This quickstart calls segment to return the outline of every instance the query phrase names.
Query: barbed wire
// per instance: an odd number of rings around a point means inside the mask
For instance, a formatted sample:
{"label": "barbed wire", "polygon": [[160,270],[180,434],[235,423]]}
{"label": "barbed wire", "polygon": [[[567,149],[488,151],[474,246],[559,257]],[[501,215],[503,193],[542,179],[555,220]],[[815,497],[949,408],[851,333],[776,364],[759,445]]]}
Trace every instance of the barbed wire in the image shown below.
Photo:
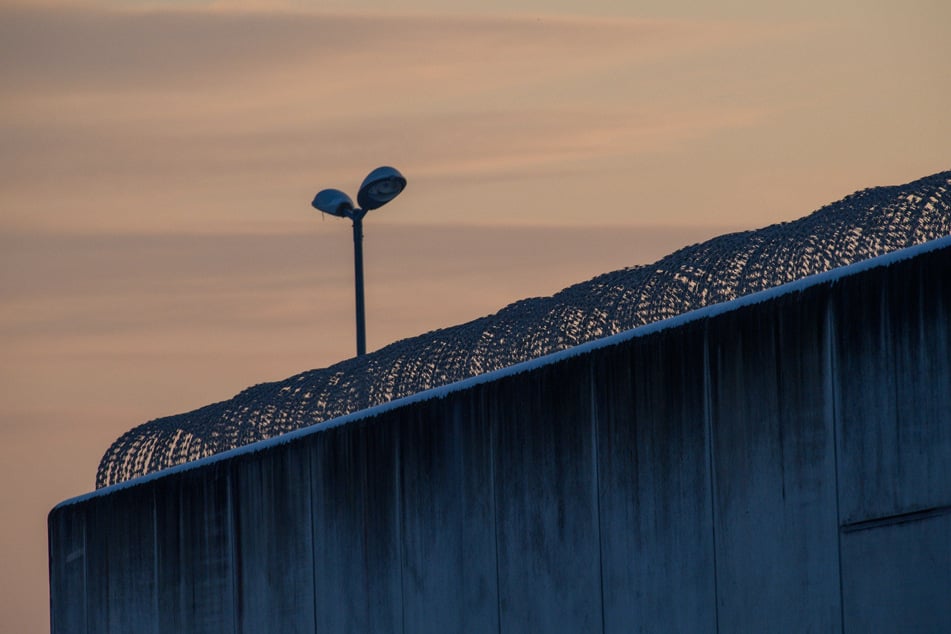
{"label": "barbed wire", "polygon": [[653,264],[617,270],[567,288],[552,296],[518,301],[489,316],[393,343],[373,353],[275,382],[256,385],[227,400],[186,413],[153,420],[130,430],[110,445],[99,466],[95,485],[99,488],[272,437],[419,392],[441,386],[690,311],[951,234],[950,170],[904,185],[863,190],[824,207],[800,220],[772,225],[758,230],[727,234],[676,251]]}

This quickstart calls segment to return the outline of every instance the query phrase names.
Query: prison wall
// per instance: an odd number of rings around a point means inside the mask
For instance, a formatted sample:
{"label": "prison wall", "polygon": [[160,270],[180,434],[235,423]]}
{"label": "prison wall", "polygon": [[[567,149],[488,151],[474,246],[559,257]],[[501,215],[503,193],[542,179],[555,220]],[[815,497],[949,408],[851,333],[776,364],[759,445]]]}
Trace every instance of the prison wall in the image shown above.
{"label": "prison wall", "polygon": [[943,240],[909,252],[643,328],[536,362],[302,431],[64,502],[49,515],[52,633],[463,632],[951,632],[951,242]]}

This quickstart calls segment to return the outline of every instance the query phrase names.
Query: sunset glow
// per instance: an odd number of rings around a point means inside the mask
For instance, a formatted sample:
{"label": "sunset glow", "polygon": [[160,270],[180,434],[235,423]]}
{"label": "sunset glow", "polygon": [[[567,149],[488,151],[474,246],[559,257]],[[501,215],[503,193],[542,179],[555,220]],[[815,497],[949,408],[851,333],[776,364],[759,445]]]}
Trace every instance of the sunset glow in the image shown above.
{"label": "sunset glow", "polygon": [[93,489],[96,465],[110,442],[133,425],[230,397],[249,385],[332,364],[353,354],[352,255],[348,223],[324,220],[309,205],[316,191],[330,186],[354,193],[367,171],[378,165],[396,165],[412,184],[366,226],[368,349],[488,314],[521,297],[545,295],[603,272],[646,262],[720,233],[797,219],[860,188],[907,182],[951,167],[951,80],[951,3],[926,0],[865,6],[847,0],[811,1],[773,8],[758,2],[521,0],[462,2],[355,0],[262,2],[0,1],[0,473],[4,522],[0,609],[11,632],[47,630],[45,513],[59,500]]}

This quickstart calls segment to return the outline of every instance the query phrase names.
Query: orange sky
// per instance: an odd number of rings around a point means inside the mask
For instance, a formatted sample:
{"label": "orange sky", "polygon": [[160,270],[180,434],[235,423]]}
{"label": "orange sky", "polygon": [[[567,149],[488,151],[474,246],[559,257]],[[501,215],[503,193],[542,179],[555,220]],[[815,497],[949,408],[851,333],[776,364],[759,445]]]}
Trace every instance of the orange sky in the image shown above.
{"label": "orange sky", "polygon": [[863,186],[901,183],[951,167],[951,79],[951,4],[939,0],[870,3],[851,0],[805,0],[792,6],[739,0],[713,4],[696,0],[489,0],[456,2],[357,0],[265,2],[0,2],[0,479],[0,503],[6,514],[0,537],[0,614],[8,631],[39,632],[48,629],[45,514],[55,503],[92,489],[99,457],[113,439],[136,424],[229,397],[248,385],[331,364],[352,354],[352,254],[348,222],[319,216],[308,204],[319,188],[356,189],[366,172],[380,164],[396,165],[410,181],[401,197],[366,220],[368,347],[373,350],[397,339],[482,316],[524,296],[548,294],[604,271],[655,260],[678,247],[724,232],[798,218]]}

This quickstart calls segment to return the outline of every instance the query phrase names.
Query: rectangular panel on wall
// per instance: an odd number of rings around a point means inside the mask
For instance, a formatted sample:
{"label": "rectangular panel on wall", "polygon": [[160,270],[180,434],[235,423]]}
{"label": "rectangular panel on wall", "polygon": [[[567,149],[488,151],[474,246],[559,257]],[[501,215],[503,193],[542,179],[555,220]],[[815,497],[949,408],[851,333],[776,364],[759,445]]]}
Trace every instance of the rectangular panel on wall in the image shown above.
{"label": "rectangular panel on wall", "polygon": [[715,619],[713,540],[708,451],[704,414],[703,329],[693,325],[670,332],[663,332],[593,355],[598,427],[598,452],[605,633],[651,632],[706,632]]}
{"label": "rectangular panel on wall", "polygon": [[344,426],[324,430],[303,441],[311,447],[313,506],[316,628],[318,632],[352,633],[400,631],[402,619],[402,607],[398,452],[399,435],[391,417],[374,417]]}
{"label": "rectangular panel on wall", "polygon": [[400,631],[402,619],[402,562],[399,483],[399,453],[401,444],[398,429],[392,418],[375,421],[376,425],[371,421],[365,429],[367,479],[366,496],[367,503],[366,548],[369,563],[367,581],[370,632]]}
{"label": "rectangular panel on wall", "polygon": [[369,631],[367,612],[368,564],[365,544],[366,500],[365,448],[354,428],[339,427],[323,431],[304,441],[312,451],[312,513],[315,585],[316,632],[354,632]]}
{"label": "rectangular panel on wall", "polygon": [[839,466],[842,524],[848,524],[951,504],[951,313],[951,249],[945,249],[858,276],[839,289],[836,304],[837,417],[839,426]]}
{"label": "rectangular panel on wall", "polygon": [[92,551],[104,555],[105,569],[104,574],[89,574],[87,580],[90,596],[98,590],[107,592],[105,612],[97,615],[103,619],[97,624],[90,623],[90,631],[122,634],[132,631],[148,634],[158,631],[158,604],[156,600],[156,553],[154,501],[152,492],[148,488],[133,487],[119,492],[112,496],[94,501],[87,522],[87,543]]}
{"label": "rectangular panel on wall", "polygon": [[844,531],[842,537],[843,593],[845,632],[849,634],[907,634],[911,633],[932,634],[951,632],[951,509],[895,523],[873,523],[862,530]]}
{"label": "rectangular panel on wall", "polygon": [[493,423],[486,414],[483,386],[477,386],[451,399],[436,399],[405,408],[399,418],[403,556],[403,626],[405,632],[442,634],[498,631],[498,607],[491,441]]}
{"label": "rectangular panel on wall", "polygon": [[301,633],[314,631],[314,559],[312,545],[311,477],[309,455],[301,444],[280,445],[263,452],[237,458],[232,462],[234,469],[235,550],[239,632],[254,634],[262,632]]}
{"label": "rectangular panel on wall", "polygon": [[234,630],[236,613],[232,496],[229,463],[223,462],[149,482],[155,496],[155,509],[158,528],[156,544],[159,631],[163,633],[209,634]]}
{"label": "rectangular panel on wall", "polygon": [[85,585],[87,553],[85,534],[86,504],[70,504],[63,507],[56,507],[48,516],[50,561],[51,627],[51,634],[82,634],[86,632],[86,613],[88,601]]}
{"label": "rectangular panel on wall", "polygon": [[596,632],[602,630],[600,559],[597,518],[597,490],[590,372],[585,358],[576,358],[499,380],[487,388],[487,397],[497,404],[490,416],[496,421],[495,470],[501,632]]}
{"label": "rectangular panel on wall", "polygon": [[711,423],[713,447],[718,613],[718,625],[722,632],[835,632],[841,628],[838,579],[838,529],[836,509],[835,462],[827,324],[824,293],[806,292],[709,319]]}

